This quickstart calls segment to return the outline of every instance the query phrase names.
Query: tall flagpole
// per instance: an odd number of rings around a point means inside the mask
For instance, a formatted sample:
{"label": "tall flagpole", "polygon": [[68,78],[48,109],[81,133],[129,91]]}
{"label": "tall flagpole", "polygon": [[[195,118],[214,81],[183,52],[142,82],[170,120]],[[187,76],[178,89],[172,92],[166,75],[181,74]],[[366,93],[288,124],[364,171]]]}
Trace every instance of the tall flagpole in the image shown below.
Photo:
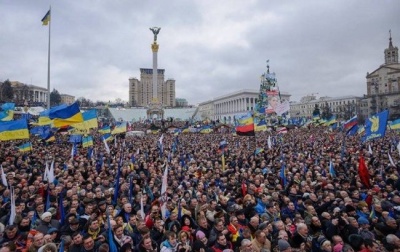
{"label": "tall flagpole", "polygon": [[51,4],[50,6],[50,12],[49,29],[48,46],[48,65],[47,82],[47,88],[48,92],[47,101],[47,109],[50,109],[50,47],[51,23],[52,23],[51,16]]}

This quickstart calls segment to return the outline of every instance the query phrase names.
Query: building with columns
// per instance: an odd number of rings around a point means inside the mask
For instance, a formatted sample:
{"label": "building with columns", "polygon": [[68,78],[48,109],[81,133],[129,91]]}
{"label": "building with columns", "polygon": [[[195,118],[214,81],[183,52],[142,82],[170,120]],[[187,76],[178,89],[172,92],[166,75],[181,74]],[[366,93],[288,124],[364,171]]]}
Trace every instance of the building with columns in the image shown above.
{"label": "building with columns", "polygon": [[18,81],[10,81],[14,94],[14,102],[17,104],[23,104],[27,102],[31,105],[36,106],[42,104],[46,105],[47,101],[47,95],[48,97],[47,89],[33,85],[27,84],[22,83]]}
{"label": "building with columns", "polygon": [[[233,119],[235,115],[242,114],[246,112],[251,111],[255,108],[259,95],[259,90],[244,89],[232,93],[217,97],[212,100],[207,101],[199,104],[199,116],[203,119],[209,118],[207,119],[219,120],[223,122],[229,123],[233,123]],[[281,101],[290,100],[290,94],[281,92]]]}

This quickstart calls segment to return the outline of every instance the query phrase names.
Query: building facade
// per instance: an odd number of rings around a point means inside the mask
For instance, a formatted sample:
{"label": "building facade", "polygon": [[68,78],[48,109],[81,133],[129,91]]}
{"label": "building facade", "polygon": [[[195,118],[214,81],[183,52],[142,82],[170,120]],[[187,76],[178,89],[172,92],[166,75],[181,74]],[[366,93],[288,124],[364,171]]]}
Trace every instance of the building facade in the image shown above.
{"label": "building facade", "polygon": [[[153,96],[153,69],[141,68],[140,71],[140,81],[136,78],[129,78],[129,102],[130,106],[137,107],[146,107],[152,102]],[[175,107],[175,80],[171,79],[164,81],[165,77],[164,72],[165,74],[165,69],[158,69],[157,80],[157,99],[163,106],[170,107]]]}
{"label": "building facade", "polygon": [[182,98],[177,98],[175,99],[176,105],[176,107],[187,107],[188,105],[188,103],[186,99]]}
{"label": "building facade", "polygon": [[47,101],[48,94],[46,88],[38,87],[39,86],[25,84],[18,81],[10,81],[11,85],[13,89],[14,97],[14,102],[17,104],[21,104],[28,103],[30,107],[31,106],[37,106],[46,105]]}
{"label": "building facade", "polygon": [[[219,120],[226,123],[233,123],[233,119],[235,115],[239,115],[249,111],[253,111],[256,105],[259,95],[259,90],[254,90],[247,89],[243,90],[240,90],[236,92],[218,97],[212,100],[205,102],[199,104],[199,111],[201,119],[207,119]],[[289,101],[291,96],[287,93],[281,92],[281,99],[282,101],[286,100]]]}
{"label": "building facade", "polygon": [[367,94],[365,97],[363,113],[366,117],[386,109],[389,109],[390,118],[400,118],[400,67],[398,51],[398,47],[393,46],[392,38],[390,33],[389,42],[389,46],[384,51],[384,64],[380,65],[375,71],[366,74]]}
{"label": "building facade", "polygon": [[291,117],[302,117],[311,118],[316,107],[317,106],[322,114],[323,109],[327,107],[331,113],[339,119],[348,119],[355,115],[359,113],[361,104],[363,97],[352,96],[332,97],[322,97],[317,99],[315,95],[310,95],[302,98],[300,102],[290,102],[290,113]]}
{"label": "building facade", "polygon": [[70,95],[66,94],[60,94],[61,99],[61,103],[67,104],[69,105],[74,103],[75,101],[75,96]]}

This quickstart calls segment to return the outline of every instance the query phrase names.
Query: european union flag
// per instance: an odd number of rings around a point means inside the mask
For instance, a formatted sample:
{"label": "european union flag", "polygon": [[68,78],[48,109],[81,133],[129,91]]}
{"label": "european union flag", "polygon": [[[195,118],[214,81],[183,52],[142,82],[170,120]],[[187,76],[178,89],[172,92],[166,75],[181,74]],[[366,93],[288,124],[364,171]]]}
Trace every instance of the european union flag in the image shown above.
{"label": "european union flag", "polygon": [[387,110],[384,111],[379,113],[367,119],[365,125],[365,134],[363,138],[363,142],[365,142],[373,139],[380,138],[385,136],[386,128],[389,111]]}

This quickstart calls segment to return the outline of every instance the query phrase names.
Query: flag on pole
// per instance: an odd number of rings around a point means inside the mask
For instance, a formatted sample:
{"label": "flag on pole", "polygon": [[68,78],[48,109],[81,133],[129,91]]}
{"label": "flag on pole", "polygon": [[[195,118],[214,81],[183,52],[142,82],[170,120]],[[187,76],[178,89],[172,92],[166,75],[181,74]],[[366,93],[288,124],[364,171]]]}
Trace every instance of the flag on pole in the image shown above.
{"label": "flag on pole", "polygon": [[105,146],[106,151],[109,155],[110,153],[110,149],[105,138],[104,137],[103,135],[103,142]]}
{"label": "flag on pole", "polygon": [[162,134],[158,141],[159,153],[160,151],[160,157],[162,157],[163,153],[163,138],[164,138],[163,134]]}
{"label": "flag on pole", "polygon": [[10,192],[11,212],[10,211],[9,225],[13,225],[14,224],[15,216],[16,218],[16,213],[15,198],[14,187],[11,187]]}
{"label": "flag on pole", "polygon": [[166,165],[165,168],[164,173],[162,178],[161,195],[161,210],[162,218],[164,219],[166,218],[166,214],[167,196],[166,192],[167,188],[168,171],[168,167]]}
{"label": "flag on pole", "polygon": [[61,240],[61,242],[59,246],[59,252],[64,252],[64,240]]}
{"label": "flag on pole", "polygon": [[335,170],[333,165],[332,160],[330,160],[329,171],[329,172],[334,179],[336,176]]}
{"label": "flag on pole", "polygon": [[58,194],[60,195],[59,200],[59,205],[60,221],[60,225],[63,226],[65,222],[65,209],[63,203],[63,197],[62,193]]}
{"label": "flag on pole", "polygon": [[378,138],[381,138],[385,136],[387,125],[387,121],[389,113],[389,112],[390,111],[386,110],[372,116],[366,120],[365,127],[365,134],[362,139],[363,141],[364,142]]}
{"label": "flag on pole", "polygon": [[268,149],[272,149],[272,146],[271,137],[269,134],[267,142],[268,144]]}
{"label": "flag on pole", "polygon": [[6,175],[2,166],[1,164],[0,168],[1,166],[1,176],[2,184],[6,187],[8,187],[8,183],[7,180]]}
{"label": "flag on pole", "polygon": [[54,170],[54,159],[51,163],[50,168],[48,174],[48,181],[49,183],[53,183],[55,179]]}
{"label": "flag on pole", "polygon": [[120,181],[121,169],[121,163],[118,164],[118,169],[117,173],[116,180],[115,184],[114,189],[113,204],[116,205],[118,200],[119,188]]}
{"label": "flag on pole", "polygon": [[112,231],[111,223],[110,222],[110,218],[108,210],[106,211],[107,219],[108,228],[107,230],[108,238],[109,248],[109,252],[117,252],[118,250],[114,241],[114,237]]}
{"label": "flag on pole", "polygon": [[358,167],[359,175],[360,179],[362,183],[365,187],[369,188],[371,187],[369,179],[370,179],[369,172],[366,166],[365,161],[362,155],[361,154],[359,161],[359,169]]}
{"label": "flag on pole", "polygon": [[51,19],[51,10],[48,10],[48,11],[42,19],[42,21],[41,19],[42,25],[47,26]]}
{"label": "flag on pole", "polygon": [[397,167],[396,166],[389,152],[388,151],[388,155],[390,163],[393,167]]}

